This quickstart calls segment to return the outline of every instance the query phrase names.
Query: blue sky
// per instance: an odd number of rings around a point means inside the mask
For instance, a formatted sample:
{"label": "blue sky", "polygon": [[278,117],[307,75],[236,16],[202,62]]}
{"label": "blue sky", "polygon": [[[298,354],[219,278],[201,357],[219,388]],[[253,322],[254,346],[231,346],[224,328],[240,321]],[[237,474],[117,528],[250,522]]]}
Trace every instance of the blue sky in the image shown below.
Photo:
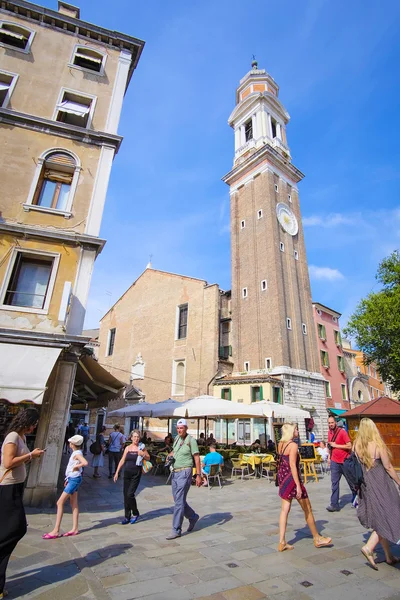
{"label": "blue sky", "polygon": [[[93,328],[109,307],[142,272],[152,254],[153,267],[218,282],[223,289],[230,289],[229,193],[221,177],[232,168],[234,135],[226,120],[234,106],[236,86],[250,67],[252,53],[280,85],[280,98],[291,116],[287,133],[294,163],[306,176],[299,188],[313,295],[314,299],[343,313],[342,326],[360,298],[376,287],[375,274],[379,260],[400,246],[399,94],[400,90],[400,2],[396,0],[334,0],[254,0],[248,3],[241,0],[114,0],[112,5],[104,0],[78,0],[82,19],[144,39],[147,44],[126,96],[119,130],[125,139],[114,163],[101,232],[108,243],[96,262],[85,325]],[[54,8],[55,0],[47,0],[45,5]]]}

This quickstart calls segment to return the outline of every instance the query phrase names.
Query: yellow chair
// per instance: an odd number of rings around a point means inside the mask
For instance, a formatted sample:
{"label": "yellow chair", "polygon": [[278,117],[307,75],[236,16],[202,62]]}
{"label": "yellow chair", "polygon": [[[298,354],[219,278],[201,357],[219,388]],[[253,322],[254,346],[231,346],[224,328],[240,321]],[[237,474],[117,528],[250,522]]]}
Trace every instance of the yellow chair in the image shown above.
{"label": "yellow chair", "polygon": [[218,463],[214,465],[210,465],[210,471],[211,472],[207,473],[203,470],[203,474],[206,479],[208,488],[210,491],[211,486],[210,485],[210,480],[215,479],[213,480],[217,479],[220,489],[222,489],[221,471],[221,467]]}
{"label": "yellow chair", "polygon": [[[270,483],[271,480],[270,473],[272,473],[276,471],[276,463],[273,456],[271,455],[263,458],[261,462],[261,477],[267,478]],[[264,476],[264,472],[266,473]]]}
{"label": "yellow chair", "polygon": [[239,458],[232,458],[231,460],[232,464],[232,468],[231,479],[238,471],[241,475],[241,478],[243,481],[244,477],[244,472],[247,471],[247,475],[250,475],[249,470],[248,463]]}

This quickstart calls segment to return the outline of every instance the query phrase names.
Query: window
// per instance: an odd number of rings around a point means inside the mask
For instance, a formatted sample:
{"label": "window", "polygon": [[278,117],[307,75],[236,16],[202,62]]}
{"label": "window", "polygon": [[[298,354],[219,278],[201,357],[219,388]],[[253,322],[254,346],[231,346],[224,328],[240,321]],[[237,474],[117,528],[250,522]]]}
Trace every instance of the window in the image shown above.
{"label": "window", "polygon": [[292,328],[291,318],[287,318],[287,329],[291,330]]}
{"label": "window", "polygon": [[278,192],[279,190],[278,186],[279,185],[275,184],[274,185],[275,192]]}
{"label": "window", "polygon": [[263,390],[262,386],[252,386],[251,389],[251,402],[262,401],[263,399]]}
{"label": "window", "polygon": [[272,359],[270,358],[266,358],[265,361],[265,368],[268,370],[272,368]]}
{"label": "window", "polygon": [[281,388],[279,387],[273,387],[273,402],[281,404],[282,402],[282,395]]}
{"label": "window", "polygon": [[341,371],[343,373],[345,371],[344,360],[343,356],[338,355],[337,358],[338,365],[339,371]]}
{"label": "window", "polygon": [[363,394],[361,390],[358,390],[357,395],[358,400],[359,402],[363,402],[364,401]]}
{"label": "window", "polygon": [[56,107],[56,113],[55,120],[63,123],[86,128],[90,127],[93,114],[95,101],[94,97],[84,96],[81,95],[77,92],[63,90],[59,101]]}
{"label": "window", "polygon": [[262,280],[261,283],[261,291],[266,291],[267,289],[267,282],[266,280]]}
{"label": "window", "polygon": [[104,67],[106,56],[99,52],[91,48],[84,46],[79,46],[75,48],[72,60],[70,66],[78,67],[95,72],[99,74],[104,74]]}
{"label": "window", "polygon": [[23,205],[25,210],[41,210],[56,213],[61,213],[66,217],[70,216],[73,199],[78,183],[80,171],[80,166],[79,159],[71,153],[62,149],[58,149],[47,152],[38,159],[34,178],[32,182],[27,202]]}
{"label": "window", "polygon": [[257,218],[260,219],[263,217],[263,212],[261,208],[259,211],[258,209]]}
{"label": "window", "polygon": [[298,251],[296,250],[294,250],[294,256],[295,260],[298,260],[299,256]]}
{"label": "window", "polygon": [[280,242],[280,251],[284,252],[285,247],[283,242]]}
{"label": "window", "polygon": [[228,360],[231,355],[232,357],[232,347],[231,345],[228,345],[224,346],[220,346],[219,349],[219,358],[226,360]]}
{"label": "window", "polygon": [[109,330],[108,338],[107,351],[107,356],[111,356],[113,353],[114,349],[116,332],[116,328],[113,328]]}
{"label": "window", "polygon": [[318,324],[318,336],[321,340],[325,341],[326,339],[326,329],[324,325],[320,324]]}
{"label": "window", "polygon": [[346,384],[341,384],[342,400],[347,400],[347,395]]}
{"label": "window", "polygon": [[244,371],[249,372],[250,370],[250,364],[247,360],[245,363],[244,361]]}
{"label": "window", "polygon": [[272,138],[276,138],[277,136],[277,123],[275,119],[271,117]]}
{"label": "window", "polygon": [[14,88],[18,79],[18,75],[4,71],[0,71],[0,107],[7,108]]}
{"label": "window", "polygon": [[340,331],[336,330],[334,330],[334,340],[336,345],[341,346],[342,344],[341,334]]}
{"label": "window", "polygon": [[247,298],[248,297],[248,293],[247,288],[243,288],[242,291],[242,296],[243,298]]}
{"label": "window", "polygon": [[325,381],[325,394],[327,398],[331,398],[332,397],[331,392],[331,385],[329,381]]}
{"label": "window", "polygon": [[307,332],[307,327],[305,323],[302,323],[302,330],[303,334],[305,334],[306,336]]}
{"label": "window", "polygon": [[56,273],[56,268],[58,265],[59,255],[51,255],[47,253],[38,253],[22,251],[17,251],[12,258],[10,265],[11,272],[3,292],[3,305],[11,307],[18,307],[40,311],[47,310],[50,300]]}
{"label": "window", "polygon": [[253,139],[253,128],[252,119],[251,119],[245,123],[245,141],[247,142],[252,139]]}
{"label": "window", "polygon": [[292,199],[291,194],[288,194],[288,202],[291,203],[292,201]]}
{"label": "window", "polygon": [[245,227],[245,220],[242,220],[241,223],[241,229],[244,229]]}
{"label": "window", "polygon": [[322,366],[326,368],[329,368],[330,364],[329,363],[329,356],[327,351],[321,350],[320,353]]}
{"label": "window", "polygon": [[173,368],[173,378],[172,391],[172,395],[176,396],[180,395],[184,395],[185,389],[185,360],[174,361]]}
{"label": "window", "polygon": [[15,23],[7,22],[0,22],[0,44],[28,53],[35,33]]}
{"label": "window", "polygon": [[336,323],[338,319],[336,318],[338,317],[333,316],[332,319],[332,321]]}
{"label": "window", "polygon": [[184,305],[179,306],[178,325],[178,332],[177,339],[185,339],[187,336],[188,311],[188,304],[184,304]]}
{"label": "window", "polygon": [[221,391],[221,399],[227,400],[231,401],[231,388],[222,388]]}

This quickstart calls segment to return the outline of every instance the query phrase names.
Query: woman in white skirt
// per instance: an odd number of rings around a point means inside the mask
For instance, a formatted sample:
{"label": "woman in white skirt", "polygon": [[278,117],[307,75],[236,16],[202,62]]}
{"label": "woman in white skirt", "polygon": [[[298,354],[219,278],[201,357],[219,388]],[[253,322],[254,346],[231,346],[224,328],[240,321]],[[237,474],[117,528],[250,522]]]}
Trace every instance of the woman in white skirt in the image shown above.
{"label": "woman in white skirt", "polygon": [[101,476],[98,471],[99,467],[104,467],[104,460],[105,444],[104,433],[107,427],[103,426],[100,432],[96,436],[96,443],[101,450],[99,454],[93,454],[92,465],[94,469],[93,477],[96,478],[102,477]]}

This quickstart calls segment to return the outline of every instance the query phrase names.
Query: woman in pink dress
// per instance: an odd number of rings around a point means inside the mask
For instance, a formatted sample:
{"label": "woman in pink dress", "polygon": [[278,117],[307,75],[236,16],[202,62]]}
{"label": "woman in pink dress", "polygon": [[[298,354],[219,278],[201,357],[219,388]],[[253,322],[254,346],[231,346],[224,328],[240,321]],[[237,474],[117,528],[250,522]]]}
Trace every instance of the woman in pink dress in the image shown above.
{"label": "woman in pink dress", "polygon": [[332,541],[331,538],[322,536],[318,533],[310,502],[306,489],[301,481],[300,472],[300,460],[297,443],[294,442],[294,438],[297,438],[299,434],[297,424],[293,423],[285,423],[282,427],[282,436],[278,446],[278,470],[277,474],[279,489],[279,495],[282,501],[279,523],[280,536],[278,550],[280,552],[287,550],[292,550],[294,547],[288,544],[285,539],[288,517],[291,507],[292,500],[296,499],[299,503],[304,513],[306,522],[312,532],[315,547],[319,548],[330,545]]}

